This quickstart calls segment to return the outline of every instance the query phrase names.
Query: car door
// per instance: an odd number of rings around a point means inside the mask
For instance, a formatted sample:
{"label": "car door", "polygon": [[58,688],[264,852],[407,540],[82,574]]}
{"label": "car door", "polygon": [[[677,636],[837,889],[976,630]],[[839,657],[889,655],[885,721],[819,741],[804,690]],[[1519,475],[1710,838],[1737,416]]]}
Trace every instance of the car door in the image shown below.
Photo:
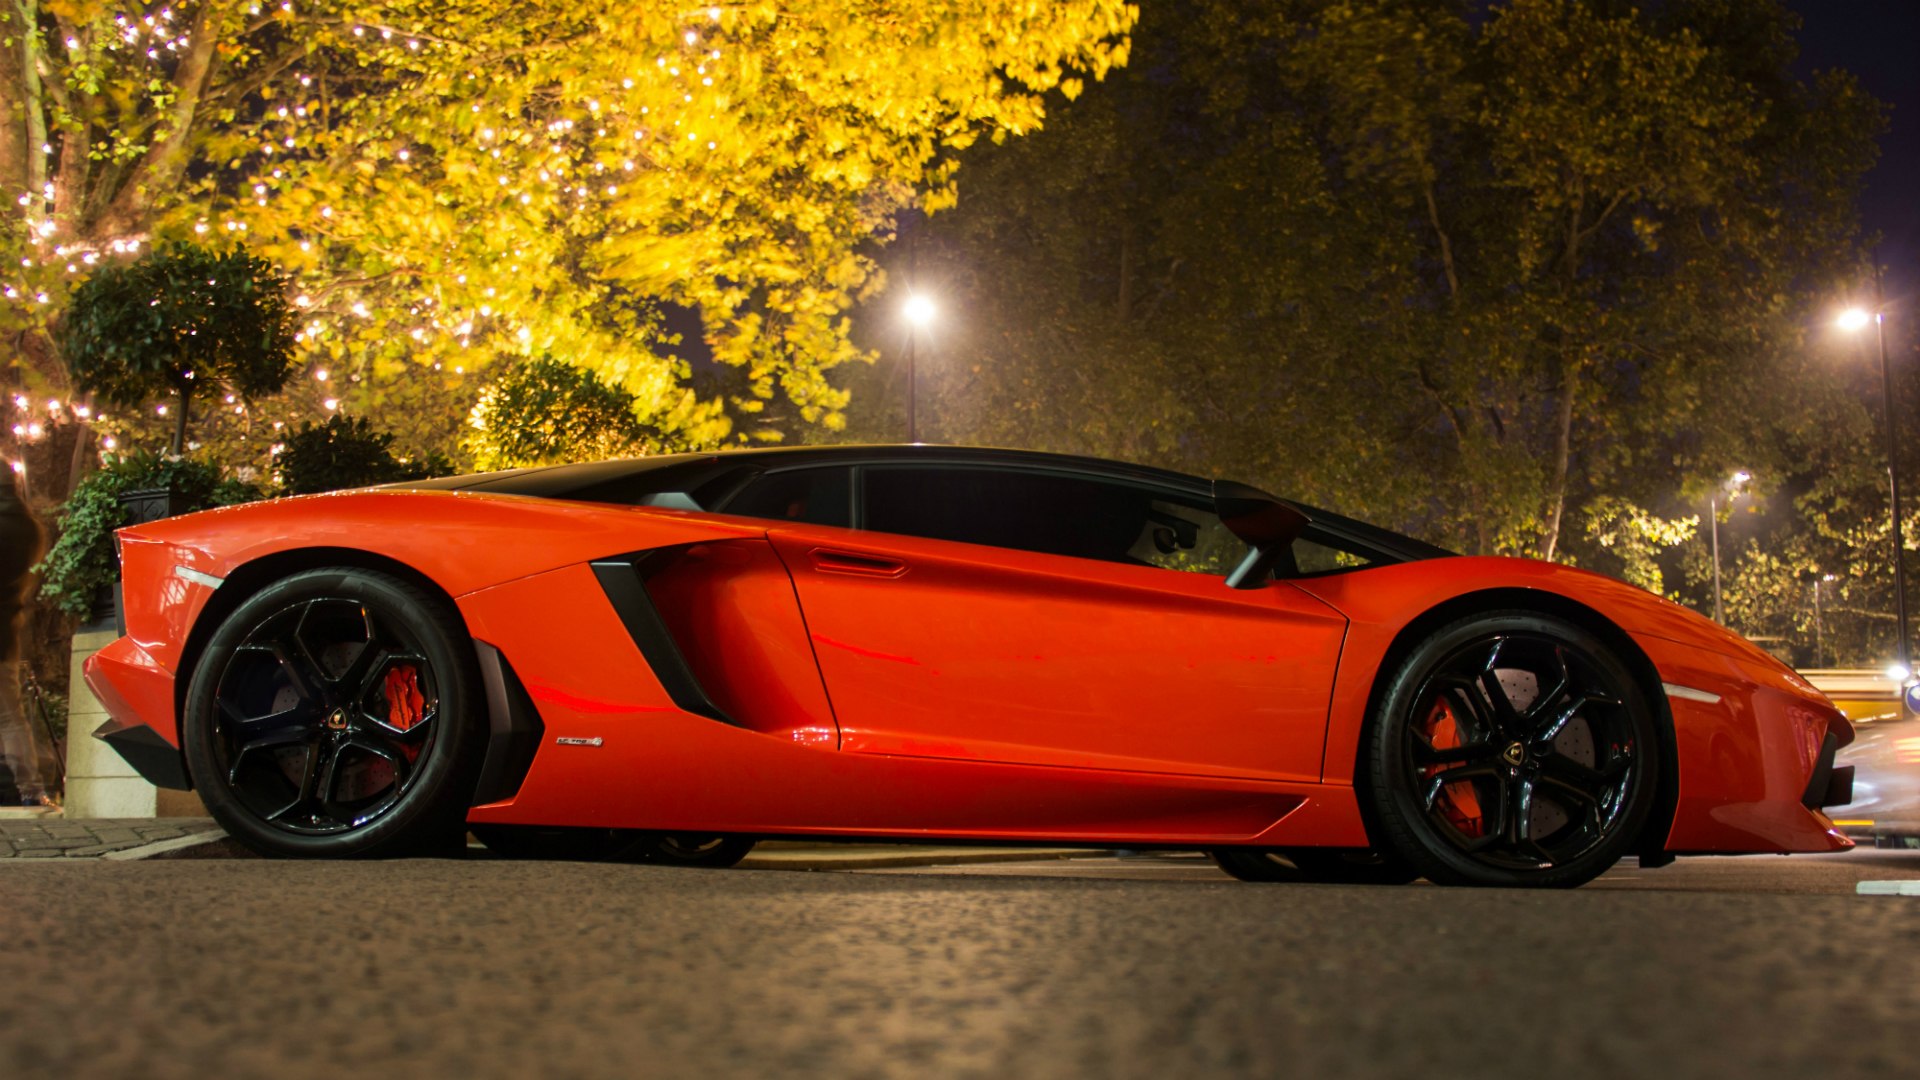
{"label": "car door", "polygon": [[859,530],[781,524],[770,534],[791,575],[847,752],[1190,774],[1318,780],[1329,698],[1346,622],[1334,609],[1281,581],[1245,591],[1226,587],[1223,576],[1242,550],[1197,493],[1044,470],[952,464],[867,465],[856,472]]}

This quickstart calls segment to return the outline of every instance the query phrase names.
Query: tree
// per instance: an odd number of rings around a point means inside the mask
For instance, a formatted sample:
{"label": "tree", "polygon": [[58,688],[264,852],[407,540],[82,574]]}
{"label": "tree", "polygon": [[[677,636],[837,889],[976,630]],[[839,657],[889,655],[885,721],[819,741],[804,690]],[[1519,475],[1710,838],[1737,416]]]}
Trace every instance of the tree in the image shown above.
{"label": "tree", "polygon": [[19,3],[0,16],[0,190],[23,210],[0,226],[7,263],[0,314],[23,347],[9,376],[39,398],[70,389],[46,342],[48,320],[84,268],[140,250],[155,237],[240,237],[296,276],[304,359],[341,373],[338,401],[421,444],[447,416],[416,407],[422,381],[457,383],[496,357],[575,356],[643,402],[654,425],[708,443],[727,435],[721,403],[697,398],[658,312],[664,302],[697,310],[713,357],[748,374],[745,407],[781,395],[814,423],[831,424],[844,400],[822,374],[852,356],[842,312],[870,283],[873,265],[860,249],[901,207],[950,203],[956,150],[1039,127],[1047,90],[1071,93],[1124,59],[1134,8],[1120,0],[984,0],[961,6],[929,0],[582,4],[549,0],[512,5],[466,0],[252,4],[188,1],[172,5]]}
{"label": "tree", "polygon": [[[713,359],[748,372],[751,401],[785,397],[812,423],[832,424],[843,399],[822,374],[853,356],[841,314],[870,278],[872,263],[858,251],[902,207],[950,202],[954,148],[1039,126],[1042,91],[1078,88],[1078,70],[1100,75],[1121,58],[1132,9],[1112,0],[1037,5],[995,0],[956,16],[946,4],[815,0],[797,5],[626,4],[617,20],[570,2],[523,4],[504,22],[493,4],[398,4],[385,17],[312,28],[311,86],[287,87],[289,117],[268,114],[219,175],[239,174],[238,197],[208,217],[243,223],[279,257],[314,274],[309,333],[332,360],[386,371],[424,361],[477,368],[494,356],[566,355],[636,397],[655,426],[710,443],[727,432],[718,402],[697,400],[657,314],[662,301],[697,310]],[[319,133],[299,114],[324,117]]]}
{"label": "tree", "polygon": [[[1855,190],[1872,157],[1881,111],[1846,75],[1793,76],[1792,16],[1775,0],[1672,0],[1635,7],[1609,0],[1514,0],[1485,14],[1448,0],[1191,0],[1147,7],[1127,69],[1030,138],[967,154],[965,200],[917,231],[917,277],[952,313],[935,363],[921,365],[923,413],[942,436],[1145,457],[1254,482],[1414,531],[1454,548],[1575,560],[1649,579],[1655,552],[1685,537],[1709,486],[1737,466],[1779,477],[1863,417],[1854,388],[1824,372],[1807,350],[1810,312],[1856,269]],[[886,344],[892,314],[875,305],[863,343]],[[884,256],[897,277],[907,259],[898,246]]]}
{"label": "tree", "polygon": [[453,471],[444,457],[431,456],[418,460],[397,457],[393,450],[394,436],[375,429],[368,420],[336,413],[320,424],[305,423],[286,437],[275,457],[275,480],[282,495],[304,495],[446,475]]}
{"label": "tree", "polygon": [[295,325],[285,292],[287,281],[266,262],[237,247],[223,253],[188,244],[156,248],[132,263],[101,265],[76,291],[58,331],[58,343],[76,387],[118,405],[137,408],[166,393],[174,395],[171,453],[184,452],[194,396],[228,389],[248,400],[281,390],[292,372]]}
{"label": "tree", "polygon": [[486,470],[641,456],[685,447],[639,418],[642,406],[630,393],[602,381],[593,372],[544,356],[538,360],[505,370],[482,394],[473,411],[466,447],[478,468]]}

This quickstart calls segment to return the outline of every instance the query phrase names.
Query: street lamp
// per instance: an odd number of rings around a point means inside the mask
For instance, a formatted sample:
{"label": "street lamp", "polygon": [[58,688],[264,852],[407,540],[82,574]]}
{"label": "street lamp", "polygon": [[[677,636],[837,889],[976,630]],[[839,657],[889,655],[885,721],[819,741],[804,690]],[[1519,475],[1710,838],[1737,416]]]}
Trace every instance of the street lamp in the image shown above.
{"label": "street lamp", "polygon": [[908,324],[907,355],[909,378],[908,443],[917,443],[917,389],[916,344],[919,334],[931,325],[938,312],[932,300],[923,293],[910,292],[901,311]]}
{"label": "street lamp", "polygon": [[[1720,489],[1716,488],[1710,496],[1710,519],[1713,574],[1714,620],[1724,625],[1721,580],[1721,563],[1718,539],[1717,506]],[[1752,480],[1752,474],[1743,469],[1733,473],[1725,485],[1730,503],[1740,495],[1742,487]]]}
{"label": "street lamp", "polygon": [[1818,576],[1813,583],[1814,630],[1816,637],[1814,668],[1825,668],[1824,634],[1822,612],[1822,585],[1837,580],[1837,575],[1829,573]]}
{"label": "street lamp", "polygon": [[1910,677],[1912,662],[1908,633],[1897,443],[1897,419],[1885,329],[1885,311],[1853,308],[1842,313],[1836,321],[1841,330],[1857,333],[1871,323],[1875,325],[1883,385],[1883,399],[1889,479],[1895,601],[1897,667],[1902,670],[1902,679]]}

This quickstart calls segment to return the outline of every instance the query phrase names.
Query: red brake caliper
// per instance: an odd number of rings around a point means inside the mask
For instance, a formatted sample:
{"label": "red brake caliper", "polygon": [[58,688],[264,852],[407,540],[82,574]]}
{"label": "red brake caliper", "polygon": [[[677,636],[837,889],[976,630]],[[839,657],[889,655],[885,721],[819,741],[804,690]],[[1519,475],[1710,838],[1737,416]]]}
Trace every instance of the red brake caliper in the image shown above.
{"label": "red brake caliper", "polygon": [[[406,731],[422,720],[425,701],[418,684],[418,671],[413,665],[398,665],[388,671],[384,680],[384,690],[388,708],[388,723],[397,730]],[[409,746],[408,751],[410,757],[417,751]]]}
{"label": "red brake caliper", "polygon": [[[1472,780],[1448,784],[1440,800],[1442,812],[1450,823],[1468,837],[1477,837],[1483,834],[1482,812]],[[1452,749],[1462,745],[1458,724],[1446,700],[1437,700],[1427,719],[1426,732],[1429,743],[1436,750]],[[1427,775],[1434,775],[1447,766],[1436,765],[1428,768]]]}

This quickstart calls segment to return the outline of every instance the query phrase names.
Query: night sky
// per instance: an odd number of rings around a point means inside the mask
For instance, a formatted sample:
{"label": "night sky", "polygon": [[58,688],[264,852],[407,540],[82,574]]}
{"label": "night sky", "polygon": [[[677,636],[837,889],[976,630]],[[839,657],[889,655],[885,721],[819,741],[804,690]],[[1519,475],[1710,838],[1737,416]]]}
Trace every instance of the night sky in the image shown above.
{"label": "night sky", "polygon": [[[1803,76],[1820,69],[1843,68],[1857,75],[1870,93],[1891,106],[1890,128],[1881,141],[1882,157],[1869,177],[1862,208],[1866,228],[1884,237],[1878,256],[1887,269],[1887,296],[1898,309],[1898,320],[1912,325],[1915,293],[1920,291],[1920,168],[1920,54],[1920,0],[1791,0],[1790,7],[1802,17],[1800,69]],[[1902,333],[1893,322],[1888,323],[1891,333]]]}

